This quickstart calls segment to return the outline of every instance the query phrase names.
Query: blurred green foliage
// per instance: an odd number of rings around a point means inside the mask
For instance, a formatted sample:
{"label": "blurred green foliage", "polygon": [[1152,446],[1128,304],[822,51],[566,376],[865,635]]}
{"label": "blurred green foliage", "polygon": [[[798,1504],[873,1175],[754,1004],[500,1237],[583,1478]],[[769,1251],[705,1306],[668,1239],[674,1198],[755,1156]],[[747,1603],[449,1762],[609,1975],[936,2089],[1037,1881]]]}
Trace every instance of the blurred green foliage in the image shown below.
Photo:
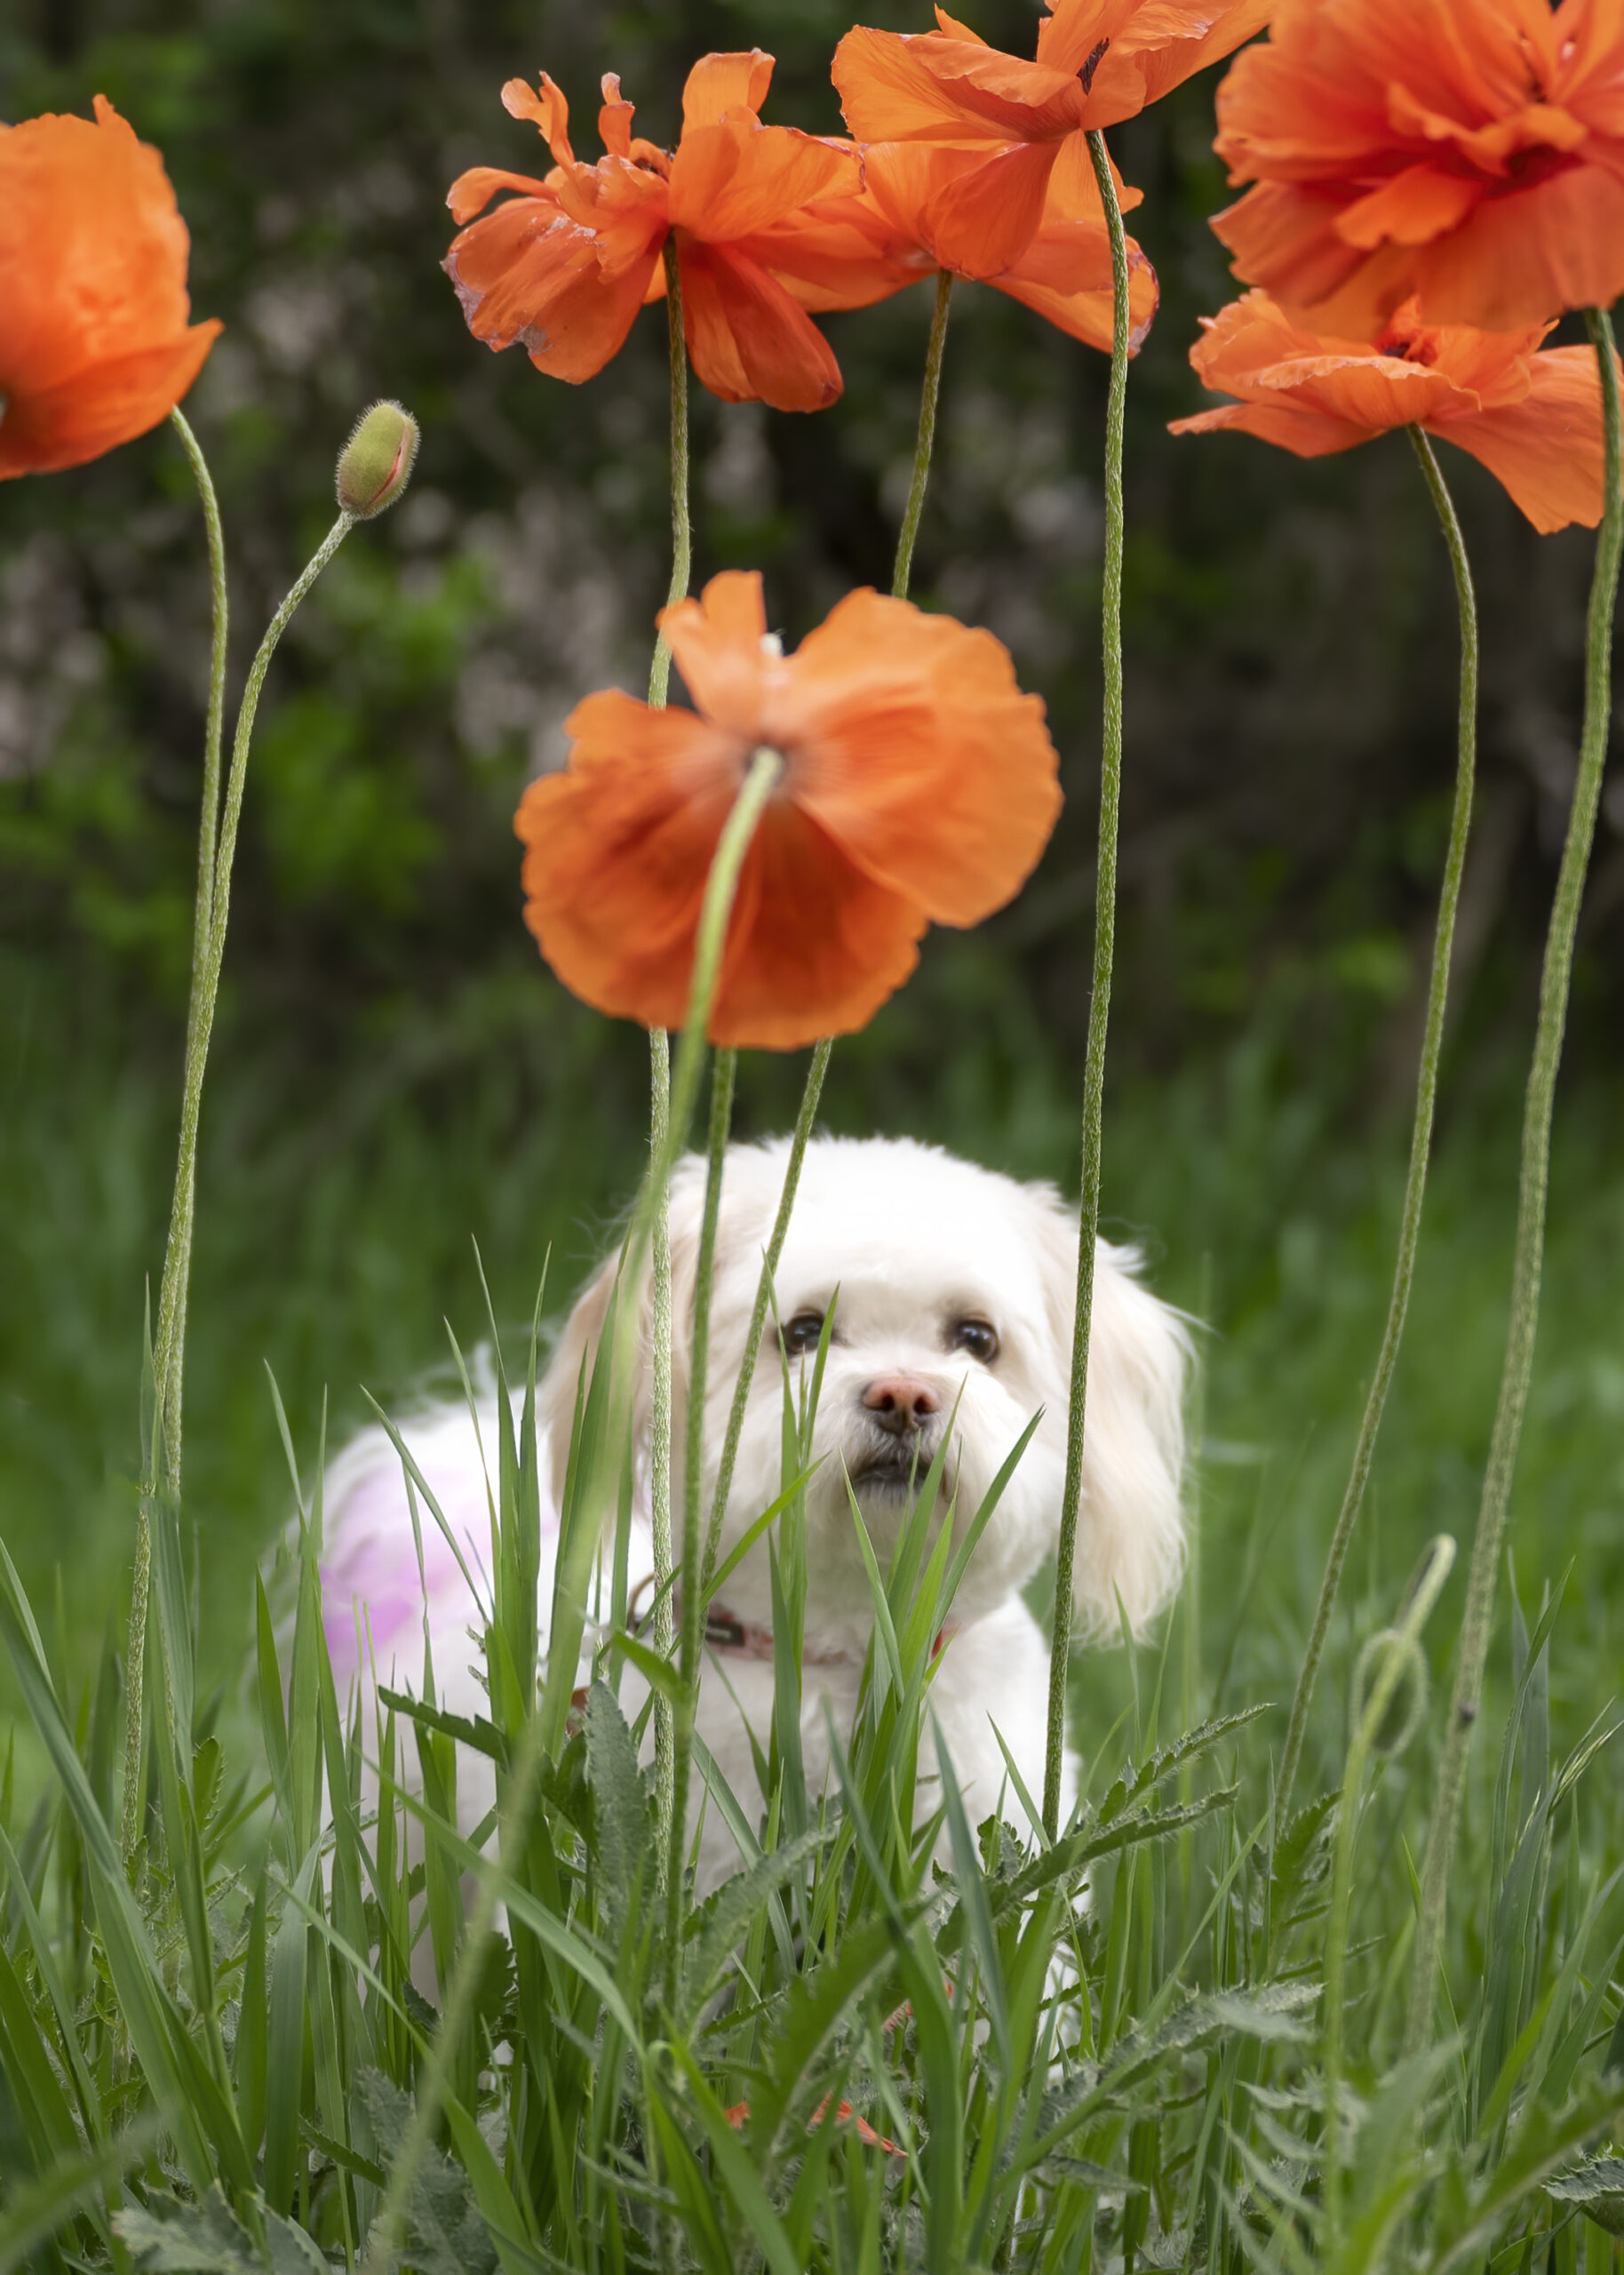
{"label": "blurred green foliage", "polygon": [[[259,1358],[275,1365],[307,1442],[324,1384],[350,1417],[358,1379],[394,1391],[434,1359],[442,1314],[470,1327],[474,1233],[506,1307],[522,1315],[550,1241],[570,1282],[636,1173],[647,1078],[641,1036],[583,1013],[540,968],[521,924],[511,812],[528,771],[560,761],[569,706],[593,685],[641,682],[667,548],[664,328],[648,315],[608,372],[573,390],[471,341],[445,278],[445,186],[467,164],[537,164],[535,135],[501,110],[501,82],[546,67],[569,93],[587,153],[598,75],[615,68],[656,138],[674,137],[685,68],[705,48],[765,43],[779,56],[769,116],[834,130],[827,60],[849,16],[832,0],[671,0],[588,10],[553,0],[20,0],[0,18],[0,117],[110,98],[164,154],[194,235],[193,306],[227,326],[187,407],[219,480],[231,559],[234,673],[331,516],[331,464],[358,407],[382,392],[407,401],[425,430],[411,496],[348,544],[278,653],[260,715],[205,1128],[189,1398],[190,1497],[209,1587],[231,1590],[284,1506]],[[1294,1648],[1380,1316],[1453,749],[1453,593],[1429,505],[1400,440],[1310,467],[1240,438],[1170,439],[1165,421],[1198,405],[1187,346],[1231,288],[1205,220],[1226,195],[1211,154],[1211,75],[1112,135],[1163,303],[1129,388],[1127,746],[1107,1211],[1152,1237],[1163,1286],[1213,1319],[1214,1523],[1239,1556],[1256,1504],[1265,1656]],[[85,1611],[113,1598],[130,1514],[141,1285],[161,1256],[187,967],[209,620],[202,533],[182,455],[163,429],[90,468],[0,490],[0,1519],[34,1581],[60,1561]],[[836,1126],[917,1130],[1024,1173],[1072,1178],[1093,876],[1103,360],[993,292],[956,295],[915,596],[998,630],[1050,707],[1070,803],[1038,877],[1015,908],[973,937],[937,936],[909,989],[834,1060],[827,1111]],[[1461,925],[1437,1195],[1370,1534],[1468,1529],[1501,1333],[1516,1093],[1574,752],[1588,539],[1537,539],[1482,471],[1450,454],[1486,626],[1481,802]],[[756,565],[792,641],[855,582],[885,583],[912,440],[929,297],[827,321],[848,390],[816,421],[694,399],[697,570]],[[1606,800],[1570,1043],[1542,1380],[1522,1488],[1533,1538],[1617,1557],[1621,1184],[1611,1130],[1624,935],[1624,793]],[[746,1132],[785,1121],[800,1070],[758,1060],[740,1093]],[[1035,8],[986,0],[974,20],[995,43],[1028,47]],[[924,6],[886,0],[869,17],[909,29]]]}

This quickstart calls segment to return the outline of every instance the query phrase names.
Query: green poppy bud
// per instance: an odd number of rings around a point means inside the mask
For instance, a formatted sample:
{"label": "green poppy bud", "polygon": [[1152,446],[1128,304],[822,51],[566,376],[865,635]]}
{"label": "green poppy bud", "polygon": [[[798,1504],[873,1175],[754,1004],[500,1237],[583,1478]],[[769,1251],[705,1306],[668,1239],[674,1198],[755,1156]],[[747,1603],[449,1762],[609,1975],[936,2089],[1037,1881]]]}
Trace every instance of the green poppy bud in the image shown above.
{"label": "green poppy bud", "polygon": [[359,419],[338,462],[336,488],[340,508],[357,518],[370,518],[392,506],[407,487],[418,444],[420,432],[413,417],[399,403],[386,399],[373,404]]}

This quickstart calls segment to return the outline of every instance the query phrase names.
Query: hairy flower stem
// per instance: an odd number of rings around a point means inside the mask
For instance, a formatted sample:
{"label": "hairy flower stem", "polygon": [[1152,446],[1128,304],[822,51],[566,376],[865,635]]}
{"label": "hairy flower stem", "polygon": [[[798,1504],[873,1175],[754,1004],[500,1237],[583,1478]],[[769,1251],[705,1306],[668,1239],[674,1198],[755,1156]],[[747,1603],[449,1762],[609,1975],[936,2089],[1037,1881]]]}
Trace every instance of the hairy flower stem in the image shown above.
{"label": "hairy flower stem", "polygon": [[[673,1569],[672,1476],[673,1292],[668,1182],[663,1180],[654,1193],[650,1240],[652,1365],[650,1436],[650,1525],[656,1588],[652,1621],[653,1648],[663,1659],[672,1657],[675,1639],[672,1590],[666,1584]],[[662,1886],[673,1815],[675,1765],[673,1720],[670,1701],[657,1693],[654,1713],[656,1806],[659,1837],[656,1867]],[[650,1029],[650,1161],[665,1160],[669,1149],[670,1096],[670,1038],[663,1027]]]}
{"label": "hairy flower stem", "polygon": [[1474,790],[1479,649],[1474,589],[1464,542],[1451,498],[1429,440],[1418,426],[1408,431],[1444,533],[1455,579],[1461,635],[1457,755],[1453,810],[1436,928],[1409,1158],[1394,1276],[1386,1323],[1294,1696],[1277,1787],[1276,1822],[1284,1824],[1301,1760],[1308,1713],[1348,1551],[1362,1506],[1384,1409],[1399,1352],[1414,1272],[1429,1155],[1453,937],[1469,834]]}
{"label": "hairy flower stem", "polygon": [[[202,448],[178,406],[170,414],[192,469],[203,507],[211,571],[212,626],[187,1048],[189,1066],[202,1010],[203,977],[213,910],[219,813],[224,704],[228,631],[228,601],[225,546],[217,496]],[[168,1484],[177,1495],[181,1486],[182,1366],[195,1185],[180,1189],[179,1163],[161,1291],[157,1352],[166,1353],[167,1366],[157,1374]]]}
{"label": "hairy flower stem", "polygon": [[[711,866],[698,926],[689,1010],[679,1047],[672,1088],[671,1122],[664,1159],[657,1163],[657,1190],[664,1190],[693,1113],[705,1046],[705,1033],[714,997],[728,924],[743,862],[762,814],[784,772],[781,754],[765,746],[757,750],[724,827]],[[668,1978],[673,1987],[679,1958],[688,1774],[693,1735],[693,1699],[686,1694],[675,1717],[674,1800],[666,1864]]]}
{"label": "hairy flower stem", "polygon": [[1050,1838],[1057,1833],[1065,1731],[1068,1664],[1077,1531],[1080,1510],[1087,1369],[1101,1184],[1103,1082],[1113,955],[1123,716],[1120,617],[1124,536],[1122,463],[1130,320],[1126,243],[1103,135],[1093,130],[1087,140],[1111,236],[1113,274],[1113,341],[1106,427],[1102,623],[1103,722],[1092,993],[1086,1048],[1079,1263],[1068,1417],[1067,1457],[1057,1553],[1042,1818]]}
{"label": "hairy flower stem", "polygon": [[[273,617],[251,667],[240,704],[208,890],[208,919],[201,946],[195,938],[179,1150],[171,1224],[161,1288],[154,1367],[158,1413],[163,1419],[166,1481],[179,1484],[184,1335],[201,1100],[227,938],[232,873],[258,701],[272,657],[289,622],[354,523],[354,515],[343,512]],[[151,1513],[157,1485],[155,1473],[142,1480],[126,1664],[125,1752],[122,1841],[126,1864],[138,1844],[144,1697],[144,1664],[152,1551]],[[223,703],[224,643],[224,565],[211,526],[209,548],[216,586],[216,657],[211,667],[210,732],[215,740],[214,788],[218,799],[219,754],[215,722],[217,672]],[[203,843],[215,831],[206,750],[203,811],[200,827],[200,872]],[[196,446],[188,427],[182,435],[191,456]],[[190,1733],[179,1733],[179,1742],[189,1750]],[[209,522],[211,489],[203,504]],[[199,911],[204,898],[200,876]]]}
{"label": "hairy flower stem", "polygon": [[771,1301],[775,1281],[794,1204],[806,1151],[812,1132],[833,1042],[825,1038],[815,1046],[789,1149],[779,1205],[765,1253],[725,1433],[705,1538],[700,1588],[701,1602],[708,1603],[747,1404]]}
{"label": "hairy flower stem", "polygon": [[909,587],[913,551],[922,514],[932,457],[942,367],[953,279],[951,270],[938,271],[935,300],[925,366],[915,453],[909,493],[896,551],[892,595],[905,599]]}
{"label": "hairy flower stem", "polygon": [[705,1600],[701,1577],[701,1533],[704,1468],[704,1416],[708,1381],[709,1333],[723,1165],[728,1137],[736,1071],[736,1050],[721,1049],[715,1056],[708,1137],[706,1185],[696,1268],[693,1327],[686,1419],[682,1573],[683,1608],[681,1672],[685,1686],[697,1682]]}
{"label": "hairy flower stem", "polygon": [[[1456,1544],[1449,1535],[1439,1535],[1429,1545],[1401,1608],[1397,1626],[1375,1634],[1365,1646],[1355,1687],[1353,1736],[1349,1747],[1338,1808],[1324,1965],[1325,2009],[1323,2048],[1325,2117],[1323,2197],[1325,2228],[1325,2264],[1336,2263],[1341,2245],[1341,2132],[1339,2107],[1341,2084],[1346,1958],[1352,1895],[1352,1868],[1365,1774],[1403,1682],[1411,1683],[1416,1712],[1404,1715],[1405,1735],[1397,1736],[1387,1750],[1398,1752],[1419,1716],[1426,1689],[1426,1663],[1421,1648],[1421,1635],[1453,1565]],[[1365,1667],[1374,1668],[1370,1689],[1360,1697]]]}
{"label": "hairy flower stem", "polygon": [[[651,1262],[652,1358],[650,1449],[650,1518],[655,1581],[653,1647],[663,1658],[672,1657],[676,1640],[673,1602],[672,1456],[673,1318],[668,1173],[652,1189]],[[673,605],[687,596],[691,571],[687,360],[680,271],[674,244],[669,238],[665,248],[668,321],[673,565],[666,604]],[[675,1756],[673,1713],[669,1700],[657,1695],[654,1706],[656,1792],[657,1825],[657,1872],[663,1874],[670,1842],[674,1796]],[[651,1165],[670,1161],[670,1045],[665,1030],[650,1030]],[[664,707],[667,700],[672,651],[663,632],[657,637],[651,664],[648,699],[651,707]]]}
{"label": "hairy flower stem", "polygon": [[1588,613],[1584,709],[1578,771],[1544,954],[1535,1041],[1525,1098],[1509,1322],[1505,1356],[1469,1567],[1457,1666],[1425,1858],[1404,2045],[1406,2055],[1420,2049],[1429,2034],[1441,1956],[1451,1870],[1472,1733],[1481,1697],[1501,1553],[1532,1366],[1540,1301],[1554,1098],[1566,1018],[1574,945],[1607,754],[1612,716],[1611,671],[1613,618],[1624,531],[1620,382],[1608,314],[1592,309],[1585,320],[1598,358],[1604,411],[1605,491]]}
{"label": "hairy flower stem", "polygon": [[[681,276],[675,242],[668,236],[664,249],[670,360],[670,446],[673,546],[673,565],[667,604],[672,606],[687,596],[691,572],[691,525],[689,509],[689,459],[687,361]],[[648,700],[652,706],[662,707],[666,703],[672,653],[663,632],[657,640],[651,667]]]}

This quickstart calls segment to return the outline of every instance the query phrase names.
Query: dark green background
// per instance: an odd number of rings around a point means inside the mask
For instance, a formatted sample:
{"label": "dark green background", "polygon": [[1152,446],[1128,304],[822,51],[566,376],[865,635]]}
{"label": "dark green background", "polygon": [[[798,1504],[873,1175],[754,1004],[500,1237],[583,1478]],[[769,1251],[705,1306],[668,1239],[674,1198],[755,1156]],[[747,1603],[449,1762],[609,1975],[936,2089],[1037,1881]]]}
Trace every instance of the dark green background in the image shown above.
{"label": "dark green background", "polygon": [[[576,1007],[539,965],[521,924],[512,808],[529,769],[558,759],[569,706],[593,685],[641,685],[667,561],[664,323],[647,313],[608,372],[570,389],[471,340],[443,275],[446,185],[469,163],[541,167],[538,142],[500,108],[501,82],[546,67],[571,96],[577,147],[593,156],[597,76],[617,68],[646,132],[673,138],[685,68],[704,49],[763,44],[780,58],[768,116],[835,130],[828,59],[848,19],[827,0],[607,8],[478,0],[15,1],[0,21],[0,117],[111,99],[164,155],[193,232],[193,307],[227,326],[187,407],[219,480],[231,555],[234,690],[267,613],[331,520],[331,461],[356,411],[381,392],[404,398],[425,430],[410,500],[352,539],[277,656],[254,754],[203,1157],[187,1464],[213,1647],[227,1664],[242,1631],[243,1570],[288,1505],[260,1359],[282,1382],[306,1459],[330,1385],[338,1429],[362,1412],[358,1381],[395,1396],[480,1321],[469,1234],[479,1238],[505,1322],[525,1317],[549,1242],[558,1294],[576,1279],[635,1174],[644,1115],[644,1041]],[[1208,1623],[1271,1667],[1295,1647],[1378,1332],[1453,759],[1454,600],[1429,502],[1401,438],[1312,467],[1239,438],[1173,440],[1165,422],[1199,405],[1187,347],[1231,287],[1206,220],[1227,195],[1211,155],[1212,74],[1111,137],[1163,287],[1160,315],[1131,378],[1127,442],[1126,761],[1106,1212],[1150,1242],[1159,1286],[1209,1318]],[[173,1136],[209,623],[201,527],[179,449],[163,429],[90,468],[0,489],[0,1527],[36,1587],[60,1567],[67,1626],[97,1622],[117,1593],[130,1520],[143,1275],[158,1269]],[[837,1127],[926,1133],[1020,1172],[1073,1180],[1093,894],[1103,360],[986,288],[961,287],[952,308],[937,460],[916,562],[915,597],[996,629],[1049,706],[1069,804],[1040,871],[1016,906],[972,937],[935,936],[911,987],[833,1061],[827,1115]],[[1485,631],[1481,806],[1462,920],[1435,1217],[1367,1538],[1395,1585],[1415,1533],[1470,1524],[1502,1333],[1518,1088],[1574,753],[1588,537],[1536,538],[1478,467],[1445,451],[1477,567]],[[1572,1552],[1607,1569],[1624,1512],[1624,1180],[1615,1139],[1624,914],[1624,789],[1612,780],[1588,897],[1563,1103],[1550,1298],[1517,1538],[1536,1582]],[[852,584],[888,582],[930,306],[924,285],[877,310],[827,320],[848,391],[816,419],[694,400],[697,570],[755,565],[792,642]],[[800,1065],[754,1059],[741,1082],[745,1132],[787,1119]],[[1006,0],[975,13],[994,41],[1029,52],[1034,10]],[[923,9],[885,4],[873,20],[918,28]],[[1263,1616],[1241,1608],[1250,1556]]]}

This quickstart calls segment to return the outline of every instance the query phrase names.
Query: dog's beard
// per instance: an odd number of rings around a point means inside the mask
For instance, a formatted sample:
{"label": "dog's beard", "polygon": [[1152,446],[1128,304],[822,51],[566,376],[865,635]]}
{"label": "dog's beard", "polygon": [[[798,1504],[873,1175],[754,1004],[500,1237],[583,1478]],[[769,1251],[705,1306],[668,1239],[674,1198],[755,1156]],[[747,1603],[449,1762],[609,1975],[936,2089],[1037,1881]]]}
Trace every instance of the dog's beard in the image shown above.
{"label": "dog's beard", "polygon": [[[904,1436],[876,1431],[864,1431],[843,1449],[846,1472],[861,1506],[894,1513],[911,1506],[922,1490],[940,1446],[939,1433],[922,1432]],[[954,1465],[950,1456],[941,1478],[940,1498],[949,1502],[955,1489]]]}

